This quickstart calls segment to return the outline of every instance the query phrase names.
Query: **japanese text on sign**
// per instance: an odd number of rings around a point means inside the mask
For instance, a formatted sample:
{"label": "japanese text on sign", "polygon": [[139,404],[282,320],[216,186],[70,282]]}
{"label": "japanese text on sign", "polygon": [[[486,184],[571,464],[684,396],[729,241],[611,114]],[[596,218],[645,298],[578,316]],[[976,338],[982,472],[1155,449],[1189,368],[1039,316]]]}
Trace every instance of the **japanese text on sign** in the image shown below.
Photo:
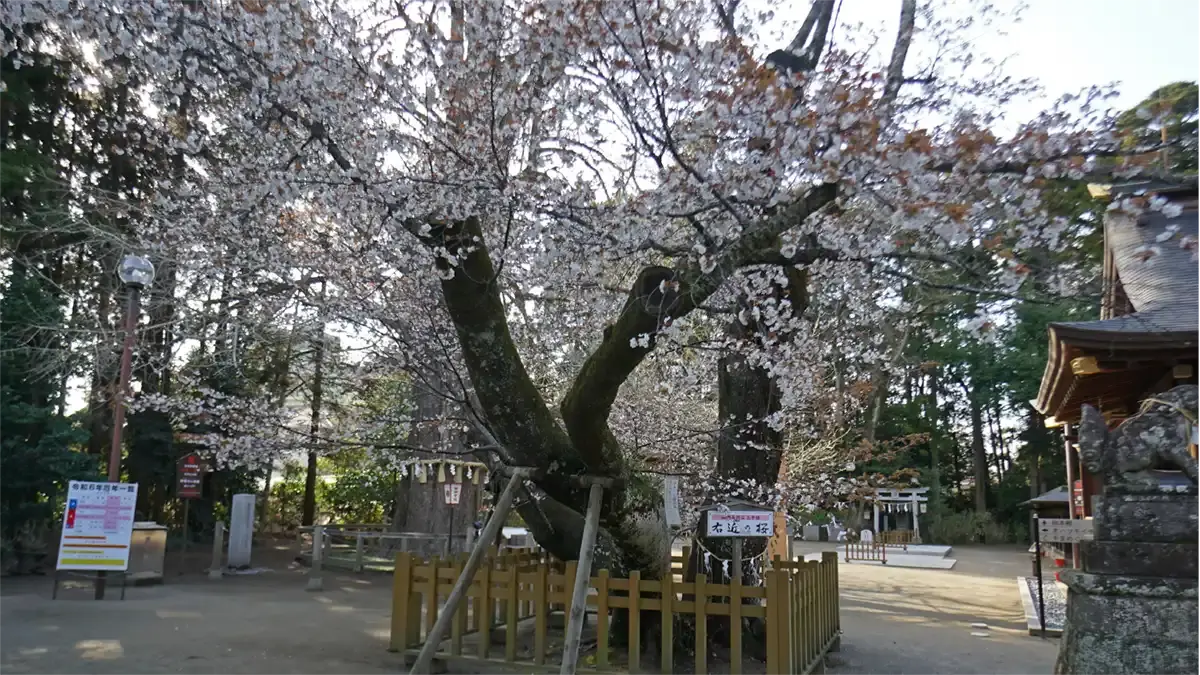
{"label": "japanese text on sign", "polygon": [[127,570],[137,496],[137,484],[72,481],[69,485],[56,570]]}
{"label": "japanese text on sign", "polygon": [[707,515],[707,537],[771,537],[773,528],[773,513],[768,511],[710,511]]}
{"label": "japanese text on sign", "polygon": [[445,483],[443,486],[445,503],[448,505],[457,505],[461,502],[462,484],[460,483]]}
{"label": "japanese text on sign", "polygon": [[203,473],[207,471],[207,466],[196,453],[189,453],[179,460],[177,470],[177,497],[184,499],[196,499],[202,497],[202,483]]}
{"label": "japanese text on sign", "polygon": [[1037,520],[1039,531],[1039,537],[1042,542],[1055,543],[1076,543],[1092,540],[1094,535],[1094,527],[1092,519],[1054,519],[1040,518]]}

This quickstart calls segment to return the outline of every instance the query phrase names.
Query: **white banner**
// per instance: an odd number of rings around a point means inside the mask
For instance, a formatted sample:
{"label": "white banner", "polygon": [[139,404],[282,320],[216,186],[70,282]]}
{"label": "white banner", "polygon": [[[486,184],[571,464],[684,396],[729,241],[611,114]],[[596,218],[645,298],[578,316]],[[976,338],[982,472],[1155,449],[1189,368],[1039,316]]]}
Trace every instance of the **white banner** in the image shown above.
{"label": "white banner", "polygon": [[667,476],[663,480],[664,517],[668,527],[678,527],[682,525],[680,510],[680,500],[678,478],[673,476]]}
{"label": "white banner", "polygon": [[137,484],[70,481],[56,570],[108,570],[125,571],[128,566],[137,495]]}

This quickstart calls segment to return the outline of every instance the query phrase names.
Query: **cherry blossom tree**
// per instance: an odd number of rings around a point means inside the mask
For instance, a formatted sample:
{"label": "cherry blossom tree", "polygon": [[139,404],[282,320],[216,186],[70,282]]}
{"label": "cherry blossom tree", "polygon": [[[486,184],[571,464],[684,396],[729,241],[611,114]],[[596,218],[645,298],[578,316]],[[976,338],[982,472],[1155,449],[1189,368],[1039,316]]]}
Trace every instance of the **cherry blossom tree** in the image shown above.
{"label": "cherry blossom tree", "polygon": [[[659,568],[667,548],[659,501],[644,461],[687,443],[670,439],[697,417],[715,416],[722,449],[715,471],[742,480],[772,483],[779,470],[779,433],[804,423],[830,387],[830,359],[854,362],[856,379],[887,358],[878,340],[833,340],[903,313],[899,282],[923,283],[922,269],[956,267],[959,249],[985,239],[1002,262],[995,274],[963,282],[976,293],[1014,294],[1023,276],[1021,250],[1053,238],[1060,227],[1038,204],[1042,180],[1091,171],[1091,158],[1118,154],[1116,139],[1091,133],[1104,118],[1102,90],[1068,101],[1004,137],[994,130],[1001,104],[1032,91],[975,54],[963,36],[991,14],[944,20],[935,8],[902,1],[900,30],[886,60],[875,59],[871,31],[847,29],[829,49],[833,2],[819,1],[810,10],[707,0],[360,0],[240,0],[220,3],[26,0],[0,9],[4,26],[43,25],[56,39],[85,45],[153,109],[177,174],[140,210],[139,243],[181,270],[225,274],[243,289],[287,288],[329,323],[352,327],[388,362],[418,377],[447,401],[446,414],[469,428],[477,449],[506,464],[537,468],[519,510],[540,544],[565,560],[577,554],[587,493],[572,478],[585,473],[621,479],[605,496],[597,564],[614,570]],[[799,26],[791,38],[772,31],[774,18]],[[727,429],[729,418],[748,416],[748,426]],[[15,30],[6,50],[20,48],[23,32]],[[719,369],[726,391],[713,392]]]}

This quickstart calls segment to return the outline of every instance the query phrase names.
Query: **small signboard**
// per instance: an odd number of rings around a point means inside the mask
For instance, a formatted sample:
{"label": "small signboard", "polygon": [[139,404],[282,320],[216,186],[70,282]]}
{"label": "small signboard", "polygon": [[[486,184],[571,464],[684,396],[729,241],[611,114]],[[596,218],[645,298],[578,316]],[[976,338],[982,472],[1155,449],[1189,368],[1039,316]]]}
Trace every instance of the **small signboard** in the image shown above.
{"label": "small signboard", "polygon": [[138,488],[137,484],[71,481],[69,485],[56,570],[102,570],[125,571],[128,566]]}
{"label": "small signboard", "polygon": [[707,537],[755,537],[768,538],[773,534],[773,521],[774,515],[772,511],[726,511],[712,510],[707,513]]}
{"label": "small signboard", "polygon": [[179,459],[177,465],[177,481],[176,496],[182,499],[197,499],[202,497],[202,476],[208,469],[205,463],[197,453],[188,453]]}
{"label": "small signboard", "polygon": [[461,502],[462,487],[463,487],[461,483],[455,483],[449,482],[443,484],[444,498],[446,505],[457,505]]}
{"label": "small signboard", "polygon": [[1094,521],[1090,519],[1061,519],[1037,518],[1040,541],[1051,543],[1069,543],[1073,544],[1085,541],[1091,541],[1094,536]]}
{"label": "small signboard", "polygon": [[663,479],[664,518],[668,527],[678,527],[682,525],[680,509],[680,499],[678,478],[674,476],[668,476]]}

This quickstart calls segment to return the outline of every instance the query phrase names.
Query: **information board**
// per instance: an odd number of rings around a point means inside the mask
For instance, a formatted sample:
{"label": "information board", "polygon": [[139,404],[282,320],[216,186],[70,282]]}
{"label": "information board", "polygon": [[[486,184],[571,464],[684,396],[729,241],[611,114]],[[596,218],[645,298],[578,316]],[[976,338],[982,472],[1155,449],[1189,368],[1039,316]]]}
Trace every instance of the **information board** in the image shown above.
{"label": "information board", "polygon": [[759,537],[766,538],[772,536],[773,526],[773,513],[769,511],[712,511],[707,512],[707,537]]}
{"label": "information board", "polygon": [[197,453],[188,453],[179,459],[177,466],[177,488],[176,497],[183,499],[201,499],[203,474],[207,471],[207,466]]}
{"label": "information board", "polygon": [[447,505],[457,505],[461,502],[462,487],[462,483],[444,483],[443,486],[444,496],[444,500]]}
{"label": "information board", "polygon": [[137,495],[137,484],[70,481],[69,486],[56,570],[108,570],[125,571],[128,566]]}
{"label": "information board", "polygon": [[1040,541],[1051,543],[1076,543],[1093,540],[1094,535],[1094,521],[1090,519],[1059,519],[1037,518]]}

